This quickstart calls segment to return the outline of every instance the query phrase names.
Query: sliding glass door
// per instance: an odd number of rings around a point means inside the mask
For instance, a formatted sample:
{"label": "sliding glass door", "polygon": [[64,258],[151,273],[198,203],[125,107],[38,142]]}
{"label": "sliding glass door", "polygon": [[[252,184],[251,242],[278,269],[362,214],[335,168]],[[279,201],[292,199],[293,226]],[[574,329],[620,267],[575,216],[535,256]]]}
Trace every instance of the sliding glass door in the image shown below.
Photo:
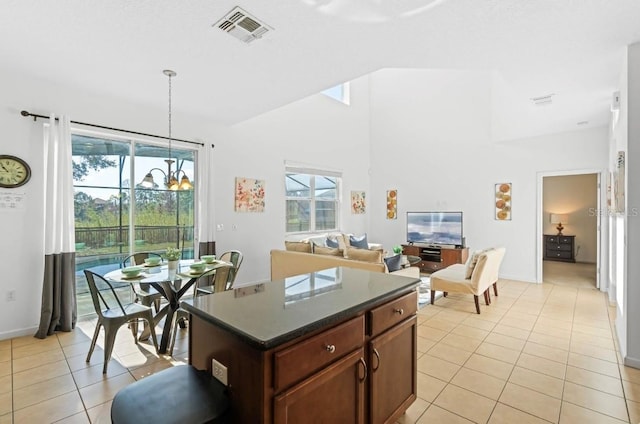
{"label": "sliding glass door", "polygon": [[[125,257],[132,253],[143,252],[163,253],[168,246],[180,247],[184,258],[192,258],[194,245],[194,190],[169,190],[165,184],[167,180],[169,148],[130,140],[75,134],[72,137],[73,169],[75,196],[76,284],[79,316],[94,313],[83,270],[89,268],[100,274],[118,268]],[[193,181],[195,157],[196,153],[192,150],[171,148],[172,162],[171,172],[178,170],[178,179],[184,176]]]}

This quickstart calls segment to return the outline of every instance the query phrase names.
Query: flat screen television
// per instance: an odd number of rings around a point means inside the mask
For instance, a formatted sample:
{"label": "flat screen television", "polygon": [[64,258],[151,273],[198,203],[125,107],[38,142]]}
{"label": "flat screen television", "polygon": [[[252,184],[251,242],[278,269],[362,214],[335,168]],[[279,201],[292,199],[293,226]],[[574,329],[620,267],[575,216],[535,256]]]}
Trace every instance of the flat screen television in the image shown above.
{"label": "flat screen television", "polygon": [[411,243],[416,243],[432,245],[448,245],[463,246],[463,212],[407,212],[407,241]]}

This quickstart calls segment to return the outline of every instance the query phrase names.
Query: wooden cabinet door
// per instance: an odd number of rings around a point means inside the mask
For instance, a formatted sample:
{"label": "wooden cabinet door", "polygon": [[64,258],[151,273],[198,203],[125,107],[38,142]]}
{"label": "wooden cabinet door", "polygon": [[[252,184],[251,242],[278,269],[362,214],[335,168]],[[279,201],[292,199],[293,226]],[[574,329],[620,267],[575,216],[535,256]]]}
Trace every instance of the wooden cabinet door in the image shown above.
{"label": "wooden cabinet door", "polygon": [[444,268],[445,267],[446,267],[453,264],[460,263],[460,255],[461,251],[457,249],[442,249],[441,252],[441,256]]}
{"label": "wooden cabinet door", "polygon": [[383,423],[394,423],[417,398],[417,317],[414,316],[372,340],[369,345],[370,391],[369,407],[370,411],[370,422],[374,424]]}
{"label": "wooden cabinet door", "polygon": [[364,406],[367,368],[364,358],[364,349],[360,348],[281,394],[275,397],[274,404],[274,420],[275,424],[286,423],[365,423]]}

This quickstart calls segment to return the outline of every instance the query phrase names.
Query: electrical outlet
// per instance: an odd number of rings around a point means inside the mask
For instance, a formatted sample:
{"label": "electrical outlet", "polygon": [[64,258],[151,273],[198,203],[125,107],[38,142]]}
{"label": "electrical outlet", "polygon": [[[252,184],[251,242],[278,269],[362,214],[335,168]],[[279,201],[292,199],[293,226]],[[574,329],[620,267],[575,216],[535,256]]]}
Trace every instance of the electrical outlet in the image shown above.
{"label": "electrical outlet", "polygon": [[216,228],[218,232],[219,231],[224,231],[224,224],[217,224]]}
{"label": "electrical outlet", "polygon": [[232,227],[232,231],[237,231],[238,227],[237,224],[233,224]]}
{"label": "electrical outlet", "polygon": [[224,385],[228,385],[228,380],[227,367],[226,367],[216,360],[212,358],[212,375]]}

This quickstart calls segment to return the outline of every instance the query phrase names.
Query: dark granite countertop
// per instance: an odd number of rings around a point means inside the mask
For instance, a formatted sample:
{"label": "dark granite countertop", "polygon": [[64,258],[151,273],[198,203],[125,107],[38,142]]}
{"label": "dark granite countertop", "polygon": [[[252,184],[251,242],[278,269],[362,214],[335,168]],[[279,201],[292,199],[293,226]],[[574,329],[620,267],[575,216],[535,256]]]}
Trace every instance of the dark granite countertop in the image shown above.
{"label": "dark granite countertop", "polygon": [[263,282],[212,295],[202,296],[182,302],[182,307],[206,321],[230,331],[248,343],[259,349],[267,350],[316,330],[356,315],[387,300],[412,290],[420,283],[419,279],[403,276],[339,267],[308,274],[304,274],[280,280]]}

